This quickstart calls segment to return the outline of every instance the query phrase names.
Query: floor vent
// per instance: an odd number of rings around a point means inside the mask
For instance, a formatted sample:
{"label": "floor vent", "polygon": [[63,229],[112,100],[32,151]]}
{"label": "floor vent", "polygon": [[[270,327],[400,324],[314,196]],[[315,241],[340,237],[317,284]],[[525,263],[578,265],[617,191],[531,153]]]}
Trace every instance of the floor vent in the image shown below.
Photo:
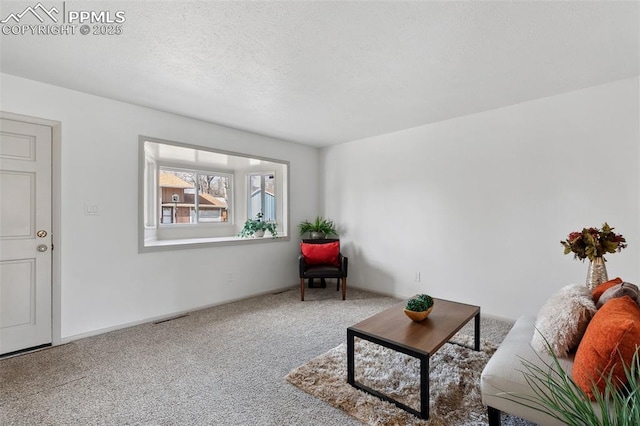
{"label": "floor vent", "polygon": [[157,325],[158,324],[164,323],[178,319],[183,318],[188,316],[188,314],[182,314],[184,315],[180,315],[153,322],[153,324]]}

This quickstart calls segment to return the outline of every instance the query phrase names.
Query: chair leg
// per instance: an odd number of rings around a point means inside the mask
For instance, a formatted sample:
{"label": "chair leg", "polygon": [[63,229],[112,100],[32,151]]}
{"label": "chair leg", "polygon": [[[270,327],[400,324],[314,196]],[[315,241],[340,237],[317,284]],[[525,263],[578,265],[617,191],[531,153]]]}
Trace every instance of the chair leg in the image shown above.
{"label": "chair leg", "polygon": [[348,278],[344,277],[342,279],[342,300],[345,300],[346,296],[347,279]]}
{"label": "chair leg", "polygon": [[487,407],[488,413],[488,417],[489,425],[492,426],[500,426],[501,422],[501,414],[500,410],[498,410],[490,406]]}
{"label": "chair leg", "polygon": [[304,278],[300,278],[300,287],[301,297],[301,301],[304,301]]}

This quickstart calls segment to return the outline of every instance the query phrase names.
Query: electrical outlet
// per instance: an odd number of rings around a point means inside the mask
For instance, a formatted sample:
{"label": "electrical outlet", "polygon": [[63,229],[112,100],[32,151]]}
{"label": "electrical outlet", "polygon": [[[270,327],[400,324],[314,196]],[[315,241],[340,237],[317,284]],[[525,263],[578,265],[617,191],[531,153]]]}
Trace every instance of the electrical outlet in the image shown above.
{"label": "electrical outlet", "polygon": [[420,272],[416,272],[415,275],[415,282],[419,282],[421,281]]}
{"label": "electrical outlet", "polygon": [[84,214],[87,215],[100,215],[100,206],[96,204],[86,204],[88,203],[84,204]]}

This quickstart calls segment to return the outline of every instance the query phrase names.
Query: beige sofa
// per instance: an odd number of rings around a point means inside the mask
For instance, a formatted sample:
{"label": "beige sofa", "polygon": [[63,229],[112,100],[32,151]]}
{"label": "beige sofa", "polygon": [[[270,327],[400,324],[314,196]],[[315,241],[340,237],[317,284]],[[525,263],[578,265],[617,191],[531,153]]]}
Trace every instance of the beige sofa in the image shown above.
{"label": "beige sofa", "polygon": [[[585,394],[585,398],[592,396],[594,392],[603,392],[605,380],[600,375],[604,374],[617,382],[626,380],[625,364],[630,364],[637,350],[640,339],[640,294],[637,286],[617,278],[599,285],[594,291],[581,284],[572,284],[562,287],[548,299],[538,312],[536,317],[521,317],[516,322],[486,366],[481,375],[481,392],[483,402],[488,408],[490,426],[500,425],[500,412],[506,412],[544,426],[563,425],[560,421],[545,413],[523,405],[526,401],[516,396],[533,398],[528,404],[535,404],[537,400],[534,391],[526,381],[524,360],[546,372],[555,362],[549,352],[556,354],[562,369]],[[594,402],[594,414],[600,415],[601,411]],[[615,358],[621,359],[625,362],[610,362]],[[593,377],[599,377],[594,383]]]}
{"label": "beige sofa", "polygon": [[[531,342],[535,328],[535,317],[522,316],[518,319],[484,369],[481,376],[481,391],[483,403],[488,407],[489,421],[489,426],[499,426],[501,412],[509,413],[529,421],[546,426],[552,426],[565,424],[548,415],[522,405],[505,398],[504,392],[512,392],[524,395],[533,395],[533,391],[526,382],[522,371],[524,370],[522,360],[525,359],[539,366],[544,366],[543,361],[531,346]],[[572,357],[559,359],[563,369],[570,374],[573,361]],[[539,355],[548,362],[553,359],[547,355]]]}

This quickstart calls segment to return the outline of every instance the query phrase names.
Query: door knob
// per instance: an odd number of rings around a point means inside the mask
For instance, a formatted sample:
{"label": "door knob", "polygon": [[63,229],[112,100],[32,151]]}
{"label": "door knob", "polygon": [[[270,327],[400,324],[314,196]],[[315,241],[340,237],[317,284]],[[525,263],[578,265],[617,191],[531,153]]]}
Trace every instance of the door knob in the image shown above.
{"label": "door knob", "polygon": [[42,252],[46,252],[48,248],[48,246],[44,244],[41,244],[37,246],[37,251]]}

